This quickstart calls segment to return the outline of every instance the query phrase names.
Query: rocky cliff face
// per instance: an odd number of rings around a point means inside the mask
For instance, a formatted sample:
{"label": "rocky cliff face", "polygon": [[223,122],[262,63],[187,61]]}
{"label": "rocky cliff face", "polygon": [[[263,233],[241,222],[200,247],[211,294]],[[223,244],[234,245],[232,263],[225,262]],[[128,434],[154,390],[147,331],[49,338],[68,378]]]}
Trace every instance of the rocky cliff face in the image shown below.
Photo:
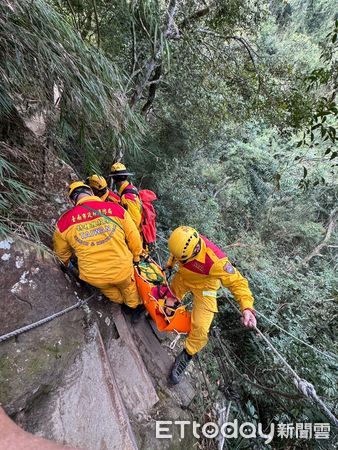
{"label": "rocky cliff face", "polygon": [[[190,416],[186,409],[194,396],[193,384],[186,380],[178,387],[168,388],[166,380],[173,358],[155,335],[146,318],[133,327],[117,306],[97,295],[89,303],[89,307],[72,311],[50,322],[0,344],[0,399],[7,412],[26,429],[39,435],[88,450],[117,449],[128,449],[187,448],[187,444],[176,439],[163,442],[155,438],[155,420],[187,420]],[[61,271],[52,254],[44,251],[34,244],[17,239],[7,239],[0,242],[1,303],[0,314],[0,335],[49,316],[72,305],[89,294]]]}
{"label": "rocky cliff face", "polygon": [[[193,443],[176,437],[171,440],[159,440],[154,437],[156,420],[186,420],[190,418],[188,407],[194,396],[193,381],[186,380],[179,387],[167,388],[167,375],[174,358],[165,346],[170,340],[170,335],[161,343],[146,319],[132,327],[127,317],[122,314],[119,306],[107,301],[97,292],[86,307],[74,310],[37,328],[0,343],[0,402],[15,421],[27,430],[39,435],[88,450],[121,449],[167,449],[192,448]],[[45,239],[46,247],[41,246],[19,236],[14,235],[0,241],[0,335],[34,322],[64,309],[89,296],[94,292],[78,284],[61,271],[58,263],[49,249],[50,237]],[[33,205],[33,214],[51,228],[60,213],[66,208],[65,187],[74,176],[72,169],[52,154],[47,157],[39,143],[30,131],[26,130],[31,141],[27,154],[34,148],[38,152],[35,158],[37,166],[32,173],[31,161],[22,161],[29,167],[30,175],[25,177],[28,183],[36,183],[40,175],[42,179],[40,202]],[[6,150],[15,159],[13,142]],[[43,165],[43,177],[39,171]]]}

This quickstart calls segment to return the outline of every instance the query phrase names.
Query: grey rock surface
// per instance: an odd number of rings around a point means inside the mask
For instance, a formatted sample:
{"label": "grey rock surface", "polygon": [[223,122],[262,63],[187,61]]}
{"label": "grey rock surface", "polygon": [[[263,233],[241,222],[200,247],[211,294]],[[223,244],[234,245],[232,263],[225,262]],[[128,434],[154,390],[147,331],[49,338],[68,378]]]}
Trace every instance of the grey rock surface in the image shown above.
{"label": "grey rock surface", "polygon": [[[191,440],[181,440],[176,434],[171,441],[156,440],[156,420],[188,420],[192,414],[186,410],[196,392],[188,378],[179,386],[171,389],[167,385],[167,378],[173,359],[145,319],[135,326],[120,312],[120,307],[104,299],[98,293],[86,310],[77,309],[40,327],[0,343],[0,402],[12,417],[27,430],[47,438],[88,450],[106,450],[123,449],[128,450],[193,449]],[[52,254],[27,241],[9,239],[0,241],[0,335],[36,321],[72,305],[89,294],[84,289],[78,286],[62,272]]]}
{"label": "grey rock surface", "polygon": [[72,365],[68,368],[58,386],[46,399],[33,407],[25,417],[25,426],[39,434],[40,436],[88,450],[118,450],[122,449],[129,450],[137,450],[137,445],[120,392],[119,387],[111,370],[110,366],[97,325],[94,325],[88,333],[88,338],[86,343]]}
{"label": "grey rock surface", "polygon": [[[84,342],[83,323],[84,313],[79,310],[75,310],[70,313],[40,327],[4,342],[0,343],[0,401],[9,413],[13,414],[21,410],[43,392],[47,392],[58,382],[58,378],[75,357]],[[78,296],[74,293],[74,288],[61,271],[52,255],[43,251],[33,244],[19,240],[12,242],[0,241],[0,274],[1,278],[0,293],[0,335],[32,323],[74,304],[78,301]],[[9,259],[3,259],[4,254],[10,255]]]}

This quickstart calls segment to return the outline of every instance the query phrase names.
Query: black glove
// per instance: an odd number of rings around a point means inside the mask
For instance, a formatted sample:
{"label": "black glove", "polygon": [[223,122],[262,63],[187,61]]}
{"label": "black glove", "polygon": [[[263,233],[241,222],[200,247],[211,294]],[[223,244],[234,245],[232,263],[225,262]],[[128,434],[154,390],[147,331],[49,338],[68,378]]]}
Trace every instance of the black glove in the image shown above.
{"label": "black glove", "polygon": [[161,269],[163,270],[162,271],[166,272],[167,273],[167,277],[170,278],[172,274],[173,270],[173,268],[171,267],[165,267]]}

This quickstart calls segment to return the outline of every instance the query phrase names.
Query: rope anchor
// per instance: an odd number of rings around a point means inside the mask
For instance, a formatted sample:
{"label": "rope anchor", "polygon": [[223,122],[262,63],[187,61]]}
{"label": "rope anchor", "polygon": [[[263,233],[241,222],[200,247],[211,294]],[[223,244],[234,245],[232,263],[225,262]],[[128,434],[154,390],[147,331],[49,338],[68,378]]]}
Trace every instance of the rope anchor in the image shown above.
{"label": "rope anchor", "polygon": [[[326,416],[333,422],[336,427],[338,427],[338,419],[330,410],[326,405],[321,398],[318,397],[315,387],[305,379],[301,379],[297,373],[290,365],[285,358],[274,346],[271,342],[260,329],[256,326],[254,329],[256,332],[265,342],[272,351],[280,360],[289,374],[292,378],[293,382],[301,394],[303,394],[306,398],[310,399],[318,405]],[[237,307],[232,303],[234,302],[229,301],[230,305],[240,314],[241,314]]]}

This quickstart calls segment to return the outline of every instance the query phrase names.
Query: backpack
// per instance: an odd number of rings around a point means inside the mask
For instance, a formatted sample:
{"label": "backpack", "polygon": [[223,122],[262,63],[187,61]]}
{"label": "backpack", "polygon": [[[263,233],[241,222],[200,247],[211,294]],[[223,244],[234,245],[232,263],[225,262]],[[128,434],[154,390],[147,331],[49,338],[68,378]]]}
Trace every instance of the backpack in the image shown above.
{"label": "backpack", "polygon": [[147,244],[155,243],[156,239],[156,217],[157,217],[155,209],[152,203],[153,201],[157,200],[157,196],[153,191],[145,189],[139,191],[135,188],[127,188],[120,194],[123,195],[129,193],[133,194],[138,196],[141,202],[142,206],[142,213],[141,224],[143,237]]}

